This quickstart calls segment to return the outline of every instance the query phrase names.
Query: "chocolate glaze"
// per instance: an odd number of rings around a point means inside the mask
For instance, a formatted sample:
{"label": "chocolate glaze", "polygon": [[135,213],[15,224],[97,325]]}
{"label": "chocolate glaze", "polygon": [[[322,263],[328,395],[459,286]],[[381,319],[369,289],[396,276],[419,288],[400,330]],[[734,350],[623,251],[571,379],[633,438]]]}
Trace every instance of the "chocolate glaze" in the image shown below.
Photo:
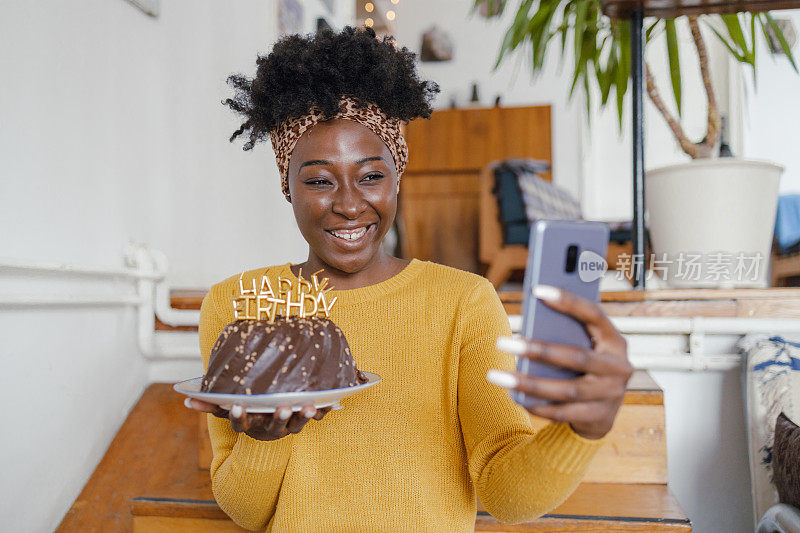
{"label": "chocolate glaze", "polygon": [[211,352],[209,366],[201,386],[202,392],[242,394],[253,394],[326,390],[358,385],[367,381],[363,373],[357,369],[346,339],[339,327],[329,319],[316,317],[300,318],[295,316],[285,317],[278,316],[274,322],[251,320],[238,320],[225,326]]}

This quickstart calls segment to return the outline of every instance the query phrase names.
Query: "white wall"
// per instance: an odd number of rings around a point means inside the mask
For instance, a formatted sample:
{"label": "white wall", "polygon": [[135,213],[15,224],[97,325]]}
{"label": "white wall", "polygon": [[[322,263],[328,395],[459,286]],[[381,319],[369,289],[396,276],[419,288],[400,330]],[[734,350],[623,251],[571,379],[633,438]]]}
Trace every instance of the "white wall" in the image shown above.
{"label": "white wall", "polygon": [[[800,92],[800,75],[795,73],[783,55],[772,56],[764,45],[759,47],[760,60],[757,71],[757,83],[754,87],[752,76],[748,70],[743,77],[746,89],[744,105],[744,155],[749,158],[770,160],[785,166],[786,170],[781,178],[780,193],[800,193],[800,153],[797,149],[797,126],[800,122],[800,107],[797,103]],[[800,33],[800,10],[774,12],[776,17],[789,18],[793,21],[795,27]],[[800,64],[800,46],[795,45],[793,52],[796,63]]]}
{"label": "white wall", "polygon": [[[304,257],[305,249],[281,193],[269,148],[246,153],[226,139],[239,123],[219,102],[227,93],[224,79],[230,71],[253,71],[256,52],[266,52],[275,38],[274,5],[258,0],[230,3],[190,0],[162,1],[160,18],[150,18],[123,0],[89,0],[82,2],[4,2],[0,10],[0,174],[0,256],[21,260],[59,261],[102,266],[121,266],[123,246],[132,238],[164,250],[172,261],[171,281],[180,286],[205,286],[246,267]],[[74,500],[147,381],[148,368],[136,349],[134,311],[122,308],[5,308],[0,308],[3,371],[0,450],[5,459],[0,491],[1,529],[9,531],[52,531]],[[2,293],[125,294],[133,290],[128,284],[24,276],[1,273]]]}
{"label": "white wall", "polygon": [[[259,1],[229,3],[206,0],[197,3],[186,0],[181,2],[163,2],[160,67],[161,97],[158,126],[151,132],[156,138],[154,178],[165,186],[153,198],[166,213],[159,241],[150,241],[167,254],[171,261],[170,280],[177,286],[202,288],[243,270],[274,264],[304,261],[307,256],[307,246],[295,224],[291,208],[280,192],[279,175],[269,140],[245,152],[242,137],[229,144],[228,138],[242,120],[219,101],[233,94],[224,79],[234,71],[254,76],[256,54],[267,54],[277,37],[276,3]],[[304,31],[314,31],[316,16],[325,15],[334,27],[340,27],[354,9],[352,2],[339,0],[333,17],[316,1],[304,1]]]}

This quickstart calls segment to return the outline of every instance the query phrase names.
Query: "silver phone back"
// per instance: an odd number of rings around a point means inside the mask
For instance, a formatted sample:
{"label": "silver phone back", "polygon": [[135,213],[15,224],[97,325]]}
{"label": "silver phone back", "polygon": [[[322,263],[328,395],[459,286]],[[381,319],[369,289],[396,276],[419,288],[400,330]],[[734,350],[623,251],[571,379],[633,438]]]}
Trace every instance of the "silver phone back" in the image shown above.
{"label": "silver phone back", "polygon": [[[591,301],[598,301],[601,272],[594,277],[589,270],[597,265],[581,264],[582,258],[587,261],[593,257],[605,260],[609,235],[609,230],[606,224],[598,222],[547,220],[538,220],[531,228],[529,243],[529,254],[523,286],[523,323],[521,334],[527,338],[591,349],[591,339],[580,322],[569,316],[551,309],[533,295],[532,290],[536,285],[549,285],[561,288]],[[556,379],[569,379],[580,375],[573,371],[535,362],[519,356],[517,363],[517,371],[532,375]],[[570,245],[578,246],[578,264],[573,272],[567,272],[565,268],[567,251]],[[523,405],[530,406],[547,404],[546,400],[530,397],[515,391],[514,400]],[[585,281],[581,279],[581,269],[584,273]],[[594,253],[583,255],[586,251]]]}

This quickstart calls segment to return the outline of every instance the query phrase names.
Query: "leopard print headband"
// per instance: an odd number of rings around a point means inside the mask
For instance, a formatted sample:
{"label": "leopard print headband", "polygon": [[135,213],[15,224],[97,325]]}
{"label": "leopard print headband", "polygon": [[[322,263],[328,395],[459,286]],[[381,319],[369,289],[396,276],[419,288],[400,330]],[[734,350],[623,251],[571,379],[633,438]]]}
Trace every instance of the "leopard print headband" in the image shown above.
{"label": "leopard print headband", "polygon": [[389,149],[394,159],[398,177],[398,182],[406,167],[408,156],[408,148],[400,128],[401,120],[390,118],[375,104],[367,104],[363,107],[359,107],[356,101],[348,97],[342,97],[339,111],[334,117],[325,117],[318,108],[313,108],[310,113],[295,119],[287,120],[277,128],[270,131],[270,137],[280,173],[282,191],[287,200],[291,201],[288,183],[288,171],[291,154],[298,140],[303,133],[321,121],[331,119],[345,119],[355,121],[367,127],[381,138]]}

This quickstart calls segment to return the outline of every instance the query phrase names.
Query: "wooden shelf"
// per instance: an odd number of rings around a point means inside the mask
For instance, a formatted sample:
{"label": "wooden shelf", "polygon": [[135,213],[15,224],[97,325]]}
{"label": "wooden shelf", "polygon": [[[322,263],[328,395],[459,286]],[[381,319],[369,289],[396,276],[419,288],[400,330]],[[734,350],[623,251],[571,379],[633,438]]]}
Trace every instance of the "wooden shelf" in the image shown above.
{"label": "wooden shelf", "polygon": [[777,288],[755,289],[741,288],[743,289],[668,289],[633,291],[608,291],[601,293],[601,302],[614,302],[668,300],[717,300],[734,299],[738,300],[759,299],[775,299],[800,298],[800,288]]}
{"label": "wooden shelf", "polygon": [[736,1],[710,0],[602,0],[602,8],[604,13],[612,18],[629,19],[633,10],[639,9],[644,11],[644,16],[651,16],[663,18],[672,18],[685,15],[716,14],[742,12],[748,11],[759,12],[774,10],[800,8],[800,0],[758,0]]}
{"label": "wooden shelf", "polygon": [[[610,291],[601,293],[601,307],[608,316],[649,316],[693,318],[691,317],[800,318],[800,289],[793,288],[771,289],[675,289],[632,291]],[[522,306],[522,293],[517,291],[499,292],[500,298],[508,314],[520,314]]]}

